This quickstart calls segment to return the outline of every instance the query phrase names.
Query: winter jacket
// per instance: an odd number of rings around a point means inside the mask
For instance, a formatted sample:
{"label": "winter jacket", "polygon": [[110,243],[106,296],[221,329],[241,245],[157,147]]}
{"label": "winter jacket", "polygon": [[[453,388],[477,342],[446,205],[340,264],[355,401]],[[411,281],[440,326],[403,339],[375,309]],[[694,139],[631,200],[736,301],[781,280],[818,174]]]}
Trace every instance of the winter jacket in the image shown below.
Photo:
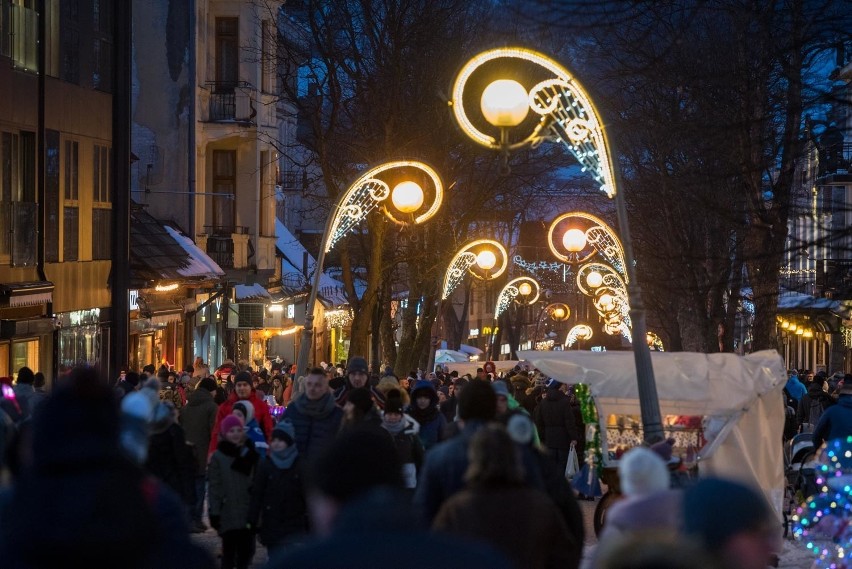
{"label": "winter jacket", "polygon": [[[349,393],[353,388],[349,382],[347,377],[345,385],[334,392],[334,398],[337,405],[342,408],[345,404],[347,402]],[[369,385],[365,387],[370,390],[375,406],[380,410],[384,408],[385,399],[383,394],[374,386]]]}
{"label": "winter jacket", "polygon": [[813,432],[813,440],[814,448],[818,448],[823,442],[852,435],[852,395],[841,395],[836,405],[829,408],[824,411]]}
{"label": "winter jacket", "polygon": [[210,518],[219,517],[220,526],[216,529],[220,535],[230,530],[246,529],[249,519],[249,511],[253,473],[245,474],[231,468],[237,458],[225,454],[222,450],[218,449],[212,455],[208,469],[208,505]]}
{"label": "winter jacket", "polygon": [[433,524],[434,529],[488,543],[501,551],[519,567],[534,569],[545,569],[555,567],[576,568],[582,546],[575,543],[559,510],[549,497],[541,491],[520,486],[501,485],[497,486],[474,487],[463,490],[452,497],[441,507]]}
{"label": "winter jacket", "polygon": [[47,395],[45,392],[37,392],[31,384],[18,384],[13,387],[13,391],[16,399],[25,418],[31,416],[40,403],[46,399]]}
{"label": "winter jacket", "polygon": [[282,555],[271,559],[267,567],[271,569],[288,569],[296,567],[309,567],[313,569],[397,569],[401,567],[408,569],[472,569],[476,568],[507,569],[511,566],[502,554],[483,544],[466,541],[454,536],[435,534],[422,527],[422,523],[409,506],[406,495],[388,488],[377,487],[343,506],[329,536],[301,547],[289,550]]}
{"label": "winter jacket", "polygon": [[186,442],[183,429],[177,424],[173,423],[164,432],[151,435],[149,438],[148,455],[145,466],[147,470],[175,491],[186,504],[193,504],[195,500],[195,491],[194,480],[196,469],[195,457],[192,448]]}
{"label": "winter jacket", "polygon": [[553,449],[569,449],[571,441],[577,441],[579,436],[576,430],[574,417],[568,397],[557,389],[550,389],[546,390],[546,395],[536,407],[533,414],[535,424],[542,442],[547,447]]}
{"label": "winter jacket", "polygon": [[[335,405],[333,395],[329,392],[317,404],[313,404],[308,400],[307,395],[303,393],[286,408],[285,417],[293,423],[296,433],[296,443],[300,456],[304,459],[319,452],[332,441],[339,431],[343,413],[342,409]],[[318,405],[319,410],[313,411],[311,410]]]}
{"label": "winter jacket", "polygon": [[288,536],[307,533],[308,527],[308,517],[303,485],[300,459],[296,459],[292,467],[285,469],[277,468],[270,458],[265,458],[259,464],[254,477],[248,516],[250,523],[255,527],[259,527],[260,542],[267,547],[273,547],[285,541]]}
{"label": "winter jacket", "polygon": [[412,489],[416,487],[418,477],[423,461],[424,449],[419,437],[419,424],[408,415],[403,415],[401,420],[404,424],[402,431],[395,433],[388,431],[397,450],[397,455],[402,466],[402,475],[405,488]]}
{"label": "winter jacket", "polygon": [[[268,406],[257,393],[253,388],[248,399],[253,406],[254,410],[254,417],[266,438],[269,443],[273,427],[272,417]],[[219,407],[208,448],[208,453],[212,454],[215,450],[218,443],[218,436],[219,426],[224,418],[232,413],[234,404],[239,401],[236,392],[232,392],[226,401]]]}
{"label": "winter jacket", "polygon": [[809,423],[814,424],[819,420],[811,420],[810,414],[812,401],[818,401],[822,403],[823,409],[823,413],[829,409],[835,402],[831,396],[823,390],[822,385],[811,383],[808,387],[807,393],[800,399],[797,412],[797,418],[798,424]]}
{"label": "winter jacket", "polygon": [[[439,410],[437,392],[431,381],[421,380],[416,383],[411,395],[411,404],[407,412],[419,425],[419,436],[424,449],[428,450],[444,439],[444,433],[447,421],[443,414]],[[417,404],[416,398],[426,395],[430,398],[430,405],[425,409],[420,409]]]}
{"label": "winter jacket", "polygon": [[216,419],[218,408],[214,401],[212,392],[203,389],[196,389],[189,398],[186,406],[180,414],[179,421],[184,430],[186,441],[192,445],[195,462],[195,476],[202,476],[206,473],[208,449]]}

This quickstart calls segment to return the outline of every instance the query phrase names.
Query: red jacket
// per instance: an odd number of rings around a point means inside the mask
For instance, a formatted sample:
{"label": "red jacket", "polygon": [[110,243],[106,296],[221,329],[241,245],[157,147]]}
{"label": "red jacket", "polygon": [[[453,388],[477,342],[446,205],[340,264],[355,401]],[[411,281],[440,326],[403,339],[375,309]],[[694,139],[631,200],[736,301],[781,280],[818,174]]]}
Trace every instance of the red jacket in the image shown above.
{"label": "red jacket", "polygon": [[[268,442],[270,442],[273,428],[272,418],[267,403],[257,396],[256,390],[252,389],[251,394],[247,400],[253,404],[255,419],[262,430]],[[232,392],[226,401],[220,405],[216,417],[214,427],[211,434],[211,439],[208,451],[208,459],[215,451],[219,441],[219,432],[221,421],[227,416],[231,414],[235,403],[239,401],[236,392]]]}

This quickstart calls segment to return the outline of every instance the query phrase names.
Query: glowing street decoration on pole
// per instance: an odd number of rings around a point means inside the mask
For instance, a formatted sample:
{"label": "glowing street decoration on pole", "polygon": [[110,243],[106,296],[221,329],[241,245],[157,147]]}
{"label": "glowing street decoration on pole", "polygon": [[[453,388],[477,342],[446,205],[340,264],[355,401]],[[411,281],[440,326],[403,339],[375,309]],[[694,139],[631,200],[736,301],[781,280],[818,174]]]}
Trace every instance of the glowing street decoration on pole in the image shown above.
{"label": "glowing street decoration on pole", "polygon": [[513,300],[520,301],[524,304],[529,305],[534,304],[538,299],[540,295],[540,287],[537,281],[529,277],[524,276],[513,279],[504,286],[499,295],[494,312],[494,318],[496,319],[509,307]]}
{"label": "glowing street decoration on pole", "polygon": [[[407,168],[419,169],[431,179],[435,198],[428,209],[413,219],[413,223],[420,224],[434,216],[440,207],[443,197],[443,185],[436,171],[424,163],[413,161],[396,161],[383,164],[368,171],[352,184],[339,201],[332,215],[332,224],[326,233],[325,252],[330,252],[337,243],[372,211],[381,206],[391,195],[391,189],[387,182],[376,177],[393,169]],[[387,208],[383,208],[383,213],[394,222],[400,224],[405,223],[396,218]]]}
{"label": "glowing street decoration on pole", "polygon": [[579,340],[589,340],[593,335],[593,331],[590,326],[583,324],[578,324],[571,328],[567,335],[565,345],[570,348],[572,346]]}
{"label": "glowing street decoration on pole", "polygon": [[[604,221],[593,215],[584,212],[576,211],[560,215],[551,222],[548,232],[548,245],[552,253],[559,259],[567,263],[582,264],[589,260],[596,254],[602,257],[627,281],[624,251],[618,236]],[[587,226],[584,231],[586,246],[583,250],[576,252],[567,251],[563,244],[563,235],[557,233],[566,226],[573,227],[567,231],[580,230],[574,225],[581,225]],[[577,219],[575,223],[570,222]]]}
{"label": "glowing street decoration on pole", "polygon": [[[510,151],[529,145],[537,146],[543,140],[555,138],[563,142],[566,148],[591,175],[600,186],[601,190],[609,197],[615,196],[616,188],[605,133],[597,111],[582,87],[564,67],[540,53],[524,48],[499,48],[478,54],[464,66],[458,75],[454,84],[450,103],[458,123],[468,136],[481,145],[494,149]],[[534,131],[522,141],[504,147],[494,137],[479,130],[469,119],[465,110],[462,97],[468,81],[473,73],[484,64],[502,58],[518,59],[540,66],[554,76],[529,88],[528,101],[530,109],[541,117]]]}
{"label": "glowing street decoration on pole", "polygon": [[[465,274],[468,273],[479,279],[483,280],[496,278],[504,273],[508,264],[508,253],[502,244],[492,239],[478,239],[467,244],[458,251],[449,265],[445,275],[442,290],[442,300],[446,300],[464,278]],[[484,260],[486,256],[482,253],[486,251],[491,252],[496,260],[495,270],[488,268],[481,272],[473,270],[477,264],[478,259]]]}

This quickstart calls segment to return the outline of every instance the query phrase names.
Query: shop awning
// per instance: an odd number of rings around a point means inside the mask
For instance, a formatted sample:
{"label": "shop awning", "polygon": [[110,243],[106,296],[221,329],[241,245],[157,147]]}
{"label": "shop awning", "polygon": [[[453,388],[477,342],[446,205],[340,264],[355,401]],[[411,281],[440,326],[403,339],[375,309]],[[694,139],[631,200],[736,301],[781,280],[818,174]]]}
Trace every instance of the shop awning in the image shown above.
{"label": "shop awning", "polygon": [[52,301],[52,295],[54,288],[54,284],[49,281],[32,281],[27,282],[0,284],[0,298],[8,300],[8,306],[12,307],[33,306],[48,303]]}

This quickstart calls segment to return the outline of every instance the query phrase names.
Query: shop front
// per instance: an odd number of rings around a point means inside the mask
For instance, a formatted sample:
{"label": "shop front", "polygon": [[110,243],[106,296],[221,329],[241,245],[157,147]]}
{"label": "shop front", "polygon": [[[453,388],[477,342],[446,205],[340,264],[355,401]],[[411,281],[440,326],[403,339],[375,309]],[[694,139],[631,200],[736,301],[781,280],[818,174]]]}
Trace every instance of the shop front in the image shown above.
{"label": "shop front", "polygon": [[19,369],[25,366],[35,371],[43,371],[49,380],[53,377],[53,338],[57,325],[57,320],[47,313],[47,307],[52,301],[53,283],[45,281],[0,284],[0,376],[16,377]]}
{"label": "shop front", "polygon": [[58,345],[57,355],[59,367],[69,368],[82,365],[82,366],[99,367],[102,349],[101,309],[94,308],[63,313],[56,315],[59,328],[57,333]]}

